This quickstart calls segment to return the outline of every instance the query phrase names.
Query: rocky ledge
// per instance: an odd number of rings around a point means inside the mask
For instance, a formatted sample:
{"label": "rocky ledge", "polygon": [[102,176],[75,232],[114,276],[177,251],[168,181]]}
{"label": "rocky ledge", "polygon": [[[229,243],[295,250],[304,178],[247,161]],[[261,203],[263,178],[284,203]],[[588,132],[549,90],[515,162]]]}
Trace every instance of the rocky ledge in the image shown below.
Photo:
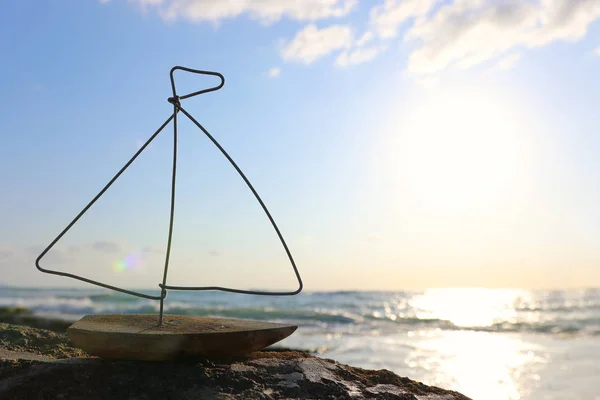
{"label": "rocky ledge", "polygon": [[344,399],[469,400],[459,393],[425,385],[385,370],[373,371],[352,367],[330,360],[315,357],[307,353],[286,350],[257,352],[247,357],[223,360],[188,360],[175,363],[107,361],[92,357],[73,347],[64,333],[0,323],[0,399],[235,399]]}

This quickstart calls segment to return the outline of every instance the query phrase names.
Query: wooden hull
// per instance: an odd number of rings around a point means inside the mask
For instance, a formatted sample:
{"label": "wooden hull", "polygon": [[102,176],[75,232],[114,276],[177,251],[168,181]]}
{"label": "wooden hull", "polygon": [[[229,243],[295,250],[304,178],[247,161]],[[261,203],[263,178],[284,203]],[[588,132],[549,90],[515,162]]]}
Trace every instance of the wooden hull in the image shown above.
{"label": "wooden hull", "polygon": [[191,357],[202,357],[211,358],[240,356],[260,350],[289,336],[296,330],[297,326],[250,320],[173,315],[165,314],[163,326],[158,326],[158,316],[154,314],[138,314],[126,315],[113,314],[109,315],[87,315],[69,327],[67,332],[70,339],[75,345],[92,355],[107,359],[152,360],[157,361]]}

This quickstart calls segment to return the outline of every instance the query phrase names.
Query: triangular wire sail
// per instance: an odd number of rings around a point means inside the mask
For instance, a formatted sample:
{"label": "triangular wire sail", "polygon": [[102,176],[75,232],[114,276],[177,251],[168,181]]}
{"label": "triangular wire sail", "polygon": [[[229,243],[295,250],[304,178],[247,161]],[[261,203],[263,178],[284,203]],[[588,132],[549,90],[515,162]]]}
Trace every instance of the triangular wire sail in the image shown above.
{"label": "triangular wire sail", "polygon": [[[38,257],[35,262],[37,269],[42,272],[71,278],[119,292],[143,298],[160,301],[159,324],[162,325],[163,313],[163,303],[168,290],[191,290],[202,291],[211,290],[245,294],[283,296],[299,294],[303,288],[302,280],[291,253],[276,223],[258,193],[245,175],[235,162],[218,142],[196,119],[181,106],[181,100],[221,89],[225,82],[223,75],[217,72],[197,70],[179,66],[174,66],[170,72],[170,78],[173,97],[168,97],[168,102],[173,105],[173,113],[132,157],[103,188],[44,250]],[[262,208],[274,229],[284,249],[291,264],[298,282],[298,288],[293,291],[274,292],[268,291],[243,290],[216,286],[171,286],[167,284],[168,271],[170,256],[174,221],[177,166],[177,149],[178,129],[177,124],[179,111],[183,114],[198,127],[226,158],[246,184]],[[159,285],[161,292],[160,296],[154,296],[125,289],[103,283],[74,274],[47,269],[40,266],[40,261],[52,248],[77,222],[108,189],[162,131],[172,121],[173,123],[173,158],[169,225],[164,267],[162,281]],[[180,96],[177,95],[174,77],[174,72],[179,70],[195,74],[216,76],[220,78],[220,84],[216,86]]]}

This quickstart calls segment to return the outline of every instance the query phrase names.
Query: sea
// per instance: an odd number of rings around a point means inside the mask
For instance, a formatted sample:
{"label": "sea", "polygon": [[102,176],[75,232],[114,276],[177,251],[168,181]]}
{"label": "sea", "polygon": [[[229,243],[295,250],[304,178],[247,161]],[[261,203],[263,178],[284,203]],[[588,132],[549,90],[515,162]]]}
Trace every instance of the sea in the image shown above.
{"label": "sea", "polygon": [[[458,391],[474,399],[497,400],[600,400],[600,289],[557,290],[535,291],[473,288],[469,289],[433,289],[421,291],[374,292],[350,291],[326,292],[306,292],[290,297],[253,296],[220,292],[169,292],[164,304],[166,313],[261,320],[295,324],[299,329],[277,346],[306,350],[316,355],[354,366],[371,369],[385,369],[427,384]],[[99,289],[33,289],[0,287],[0,306],[19,306],[27,308],[37,315],[74,321],[88,314],[111,313],[158,313],[158,302]]]}

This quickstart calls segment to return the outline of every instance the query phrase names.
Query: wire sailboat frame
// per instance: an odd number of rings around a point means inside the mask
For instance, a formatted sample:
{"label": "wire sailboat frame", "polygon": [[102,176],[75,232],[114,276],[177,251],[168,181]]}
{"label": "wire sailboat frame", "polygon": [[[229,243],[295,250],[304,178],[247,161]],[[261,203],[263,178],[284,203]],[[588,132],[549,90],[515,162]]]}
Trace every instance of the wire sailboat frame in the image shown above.
{"label": "wire sailboat frame", "polygon": [[[225,80],[223,75],[217,72],[198,70],[180,66],[175,66],[170,71],[170,79],[172,91],[172,96],[167,99],[173,106],[173,112],[167,119],[100,191],[40,254],[35,261],[36,268],[41,272],[79,280],[94,285],[126,294],[152,300],[160,301],[158,325],[162,325],[163,321],[164,300],[168,290],[183,291],[221,291],[241,294],[275,296],[288,296],[295,295],[301,292],[303,288],[303,283],[296,264],[284,238],[270,212],[254,187],[240,168],[220,144],[191,114],[182,107],[181,101],[190,98],[203,94],[219,90],[224,86]],[[269,291],[245,290],[216,286],[175,286],[167,284],[168,272],[170,257],[174,222],[177,166],[178,115],[180,112],[205,134],[234,168],[250,190],[266,215],[275,231],[282,245],[291,264],[298,283],[298,289],[291,291]],[[122,288],[97,281],[75,274],[48,269],[40,265],[41,260],[111,186],[161,132],[173,121],[173,154],[169,226],[168,231],[162,282],[158,284],[161,290],[160,295],[156,296]],[[178,70],[194,74],[220,77],[220,84],[212,87],[183,95],[177,95],[174,74]]]}

